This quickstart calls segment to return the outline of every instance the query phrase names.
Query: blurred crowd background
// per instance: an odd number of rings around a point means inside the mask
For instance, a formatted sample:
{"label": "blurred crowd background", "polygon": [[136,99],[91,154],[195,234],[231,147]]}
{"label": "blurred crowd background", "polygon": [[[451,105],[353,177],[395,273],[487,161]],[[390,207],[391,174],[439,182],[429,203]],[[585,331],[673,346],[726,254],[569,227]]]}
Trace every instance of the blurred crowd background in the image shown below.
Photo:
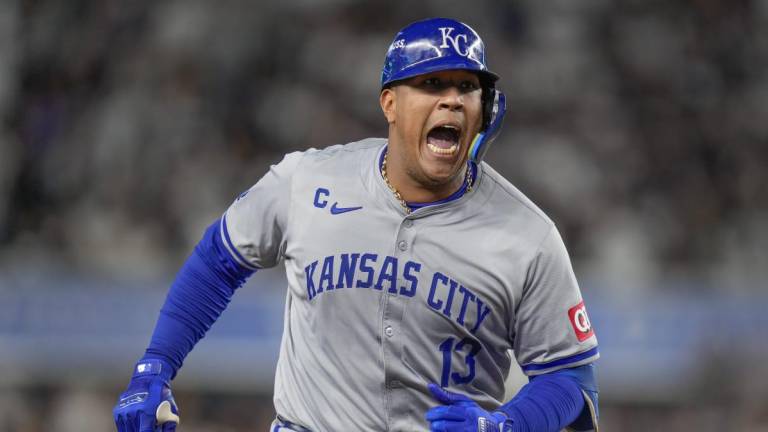
{"label": "blurred crowd background", "polygon": [[[0,2],[0,431],[111,431],[111,407],[147,343],[168,283],[207,225],[286,152],[386,135],[386,125],[377,103],[382,58],[395,33],[407,23],[429,16],[450,16],[471,24],[485,40],[490,68],[498,73],[510,107],[503,132],[485,159],[555,219],[570,251],[601,345],[600,375],[603,428],[609,431],[768,431],[768,316],[768,0],[395,1],[307,0],[286,1],[6,0]],[[232,308],[191,356],[175,387],[185,432],[265,430],[273,414],[271,402],[272,371],[279,337],[284,287],[280,270],[257,275],[235,298]]]}

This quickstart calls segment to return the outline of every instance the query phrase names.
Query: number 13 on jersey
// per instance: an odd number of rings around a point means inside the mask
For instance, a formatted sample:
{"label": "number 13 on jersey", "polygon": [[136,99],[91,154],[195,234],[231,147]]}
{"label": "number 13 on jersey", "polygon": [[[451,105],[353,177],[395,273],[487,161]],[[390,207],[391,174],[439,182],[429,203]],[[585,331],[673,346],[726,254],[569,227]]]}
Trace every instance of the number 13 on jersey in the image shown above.
{"label": "number 13 on jersey", "polygon": [[[482,348],[480,344],[470,337],[466,337],[456,342],[456,338],[449,337],[438,346],[443,355],[443,363],[441,379],[441,387],[447,387],[452,383],[458,385],[470,383],[475,378],[475,357]],[[460,363],[455,365],[452,364],[453,356],[453,352],[459,353],[463,359],[463,364]],[[459,370],[466,370],[465,376],[456,370],[452,372],[452,368]]]}

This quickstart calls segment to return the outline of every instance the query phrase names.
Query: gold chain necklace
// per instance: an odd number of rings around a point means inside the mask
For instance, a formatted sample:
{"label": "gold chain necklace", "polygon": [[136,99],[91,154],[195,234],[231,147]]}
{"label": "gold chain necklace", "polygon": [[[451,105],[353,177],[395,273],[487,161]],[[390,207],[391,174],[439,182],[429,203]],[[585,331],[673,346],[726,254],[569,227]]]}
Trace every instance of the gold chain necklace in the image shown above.
{"label": "gold chain necklace", "polygon": [[[410,208],[407,203],[402,197],[400,193],[394,187],[389,181],[386,168],[387,164],[388,152],[385,153],[381,168],[381,173],[386,184],[400,204],[406,214],[410,214],[412,210]],[[466,189],[465,193],[471,191],[473,184],[472,171],[470,166],[467,166],[465,177],[466,185]]]}

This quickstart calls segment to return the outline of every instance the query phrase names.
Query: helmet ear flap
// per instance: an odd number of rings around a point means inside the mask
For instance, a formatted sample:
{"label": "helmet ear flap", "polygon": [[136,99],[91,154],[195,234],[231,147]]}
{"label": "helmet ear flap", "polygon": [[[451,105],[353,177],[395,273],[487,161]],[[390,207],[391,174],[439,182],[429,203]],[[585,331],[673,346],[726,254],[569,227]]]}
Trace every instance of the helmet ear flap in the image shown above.
{"label": "helmet ear flap", "polygon": [[484,85],[482,94],[483,116],[483,121],[482,130],[475,137],[469,147],[468,152],[469,159],[476,163],[481,162],[493,140],[495,139],[500,131],[506,111],[506,102],[505,95],[500,91],[491,86],[485,87]]}
{"label": "helmet ear flap", "polygon": [[481,131],[486,131],[490,125],[492,118],[496,89],[493,83],[488,83],[486,79],[481,81],[482,92],[481,96],[482,112],[482,122]]}

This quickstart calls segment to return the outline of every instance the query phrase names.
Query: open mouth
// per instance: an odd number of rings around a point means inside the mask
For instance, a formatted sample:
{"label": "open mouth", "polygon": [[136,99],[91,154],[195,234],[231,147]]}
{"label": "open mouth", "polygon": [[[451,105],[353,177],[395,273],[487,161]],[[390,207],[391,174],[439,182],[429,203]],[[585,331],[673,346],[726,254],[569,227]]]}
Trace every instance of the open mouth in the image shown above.
{"label": "open mouth", "polygon": [[427,146],[432,152],[441,155],[451,155],[458,151],[459,145],[459,139],[461,130],[456,126],[447,124],[434,127],[427,135]]}

